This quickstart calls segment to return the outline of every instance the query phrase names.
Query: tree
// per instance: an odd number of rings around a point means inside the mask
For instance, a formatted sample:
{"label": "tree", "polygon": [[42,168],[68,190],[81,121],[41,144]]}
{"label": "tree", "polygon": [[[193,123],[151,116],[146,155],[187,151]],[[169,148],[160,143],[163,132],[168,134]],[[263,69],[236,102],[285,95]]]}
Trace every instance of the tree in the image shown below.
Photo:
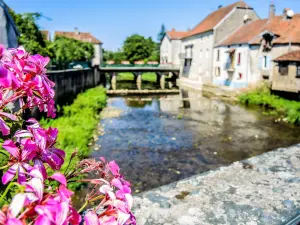
{"label": "tree", "polygon": [[107,50],[103,49],[103,58],[104,62],[111,60],[113,60],[114,54],[114,52],[112,51]]}
{"label": "tree", "polygon": [[140,35],[136,34],[135,34],[126,38],[123,47],[124,54],[127,60],[128,60],[132,63],[135,61],[147,59],[152,53],[155,47],[155,42],[153,42],[152,38],[146,38]]}
{"label": "tree", "polygon": [[11,10],[10,9],[10,13],[15,23],[17,28],[20,33],[20,35],[18,39],[19,45],[20,45],[24,46],[27,51],[33,54],[37,54],[38,53],[42,55],[48,55],[47,45],[47,41],[44,38],[37,24],[37,20],[41,18],[43,16],[39,13],[30,13],[18,14]]}
{"label": "tree", "polygon": [[120,64],[121,62],[122,61],[126,59],[126,58],[123,52],[119,51],[117,53],[116,51],[113,55],[113,60],[114,60],[116,64]]}
{"label": "tree", "polygon": [[58,36],[49,46],[49,51],[53,58],[55,62],[55,63],[60,64],[58,65],[64,69],[65,69],[67,64],[71,62],[78,61],[89,61],[93,58],[94,54],[94,48],[93,44],[79,41],[77,40],[65,37],[60,37]]}
{"label": "tree", "polygon": [[158,42],[161,42],[166,33],[166,29],[164,24],[163,23],[157,37]]}

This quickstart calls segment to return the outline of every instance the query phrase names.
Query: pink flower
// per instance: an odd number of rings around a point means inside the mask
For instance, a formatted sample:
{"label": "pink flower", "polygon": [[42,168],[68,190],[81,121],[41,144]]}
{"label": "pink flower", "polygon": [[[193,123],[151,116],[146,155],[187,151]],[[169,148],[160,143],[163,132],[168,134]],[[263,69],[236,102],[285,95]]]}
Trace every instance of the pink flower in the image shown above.
{"label": "pink flower", "polygon": [[11,119],[9,120],[17,121],[18,119],[15,115],[7,113],[1,112],[0,113],[0,132],[5,136],[9,135],[10,133],[10,129],[7,125],[5,121],[4,121],[2,117],[7,118]]}
{"label": "pink flower", "polygon": [[22,194],[18,194],[16,195],[15,195],[6,213],[5,213],[2,211],[0,211],[0,224],[7,225],[23,225],[23,222],[17,218],[18,215],[21,211],[24,205],[25,201],[25,196]]}
{"label": "pink flower", "polygon": [[44,163],[46,163],[54,170],[59,170],[64,163],[65,153],[63,150],[58,149],[54,147],[57,138],[58,130],[53,128],[45,129],[41,128],[39,123],[35,119],[31,119],[27,121],[32,125],[27,126],[27,130],[18,131],[15,136],[19,142],[24,137],[30,137],[33,142],[35,143],[35,147],[36,155],[33,160],[35,168],[40,170],[45,179],[46,177],[46,171]]}
{"label": "pink flower", "polygon": [[36,155],[35,148],[35,144],[29,139],[28,139],[24,141],[23,149],[18,148],[13,142],[13,141],[9,140],[5,141],[2,147],[10,153],[11,157],[11,159],[9,163],[10,167],[7,172],[6,171],[2,177],[2,184],[6,184],[14,178],[17,172],[18,172],[18,183],[23,184],[26,180],[25,171],[29,171],[33,168],[27,163]]}

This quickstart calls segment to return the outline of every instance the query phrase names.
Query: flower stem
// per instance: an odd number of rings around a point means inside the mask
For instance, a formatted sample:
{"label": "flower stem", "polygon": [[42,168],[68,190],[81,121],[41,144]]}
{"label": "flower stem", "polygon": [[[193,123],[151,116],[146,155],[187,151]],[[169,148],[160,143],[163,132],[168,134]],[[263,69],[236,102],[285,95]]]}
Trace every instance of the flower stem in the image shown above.
{"label": "flower stem", "polygon": [[2,170],[10,166],[8,165],[4,165],[6,166],[0,167],[0,170]]}
{"label": "flower stem", "polygon": [[82,207],[78,210],[78,213],[81,213],[87,205],[88,205],[89,201],[86,201]]}
{"label": "flower stem", "polygon": [[15,182],[10,182],[9,184],[2,195],[1,195],[0,199],[0,203],[1,205],[4,198],[7,194],[9,190],[10,190],[12,186],[17,186],[20,191],[21,189],[21,192],[24,192],[24,187],[19,184]]}

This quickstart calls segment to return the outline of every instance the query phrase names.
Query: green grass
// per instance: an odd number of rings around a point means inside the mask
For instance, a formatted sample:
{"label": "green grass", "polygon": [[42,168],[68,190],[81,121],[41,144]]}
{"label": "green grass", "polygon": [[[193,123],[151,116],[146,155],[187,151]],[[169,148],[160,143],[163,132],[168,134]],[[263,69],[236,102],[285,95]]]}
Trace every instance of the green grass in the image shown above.
{"label": "green grass", "polygon": [[142,80],[145,81],[152,82],[156,82],[156,74],[154,73],[148,72],[150,73],[143,73],[142,76]]}
{"label": "green grass", "polygon": [[125,73],[119,73],[117,76],[117,80],[120,81],[130,81],[134,80],[134,75],[132,73],[128,72],[123,72]]}
{"label": "green grass", "polygon": [[58,128],[59,131],[57,143],[56,147],[62,149],[66,152],[66,156],[65,163],[62,169],[63,172],[69,161],[71,155],[74,151],[77,148],[81,156],[80,158],[84,158],[88,156],[90,151],[88,145],[92,140],[95,129],[100,120],[99,113],[102,108],[106,106],[106,92],[104,88],[100,87],[96,87],[88,90],[83,93],[79,94],[75,100],[71,105],[63,107],[63,115],[56,119],[44,119],[39,122],[45,127],[50,127]]}
{"label": "green grass", "polygon": [[[117,80],[120,81],[133,81],[134,79],[134,75],[132,73],[128,72],[123,72],[125,73],[119,73],[117,77]],[[142,75],[142,79],[143,81],[152,82],[156,82],[156,74],[154,73],[150,73],[151,72],[147,73],[143,73]]]}
{"label": "green grass", "polygon": [[267,87],[263,87],[243,94],[239,96],[239,101],[244,104],[251,105],[258,105],[268,110],[268,112],[263,114],[267,114],[273,116],[282,116],[286,118],[288,122],[296,124],[300,124],[300,102],[285,99],[275,95],[272,95]]}

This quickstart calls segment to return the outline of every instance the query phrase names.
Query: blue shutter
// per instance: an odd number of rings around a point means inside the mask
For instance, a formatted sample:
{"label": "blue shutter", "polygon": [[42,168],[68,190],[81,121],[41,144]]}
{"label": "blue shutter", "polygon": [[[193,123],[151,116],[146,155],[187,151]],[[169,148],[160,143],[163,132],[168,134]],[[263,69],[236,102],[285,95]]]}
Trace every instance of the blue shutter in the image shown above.
{"label": "blue shutter", "polygon": [[260,56],[258,62],[258,69],[261,70],[262,70],[263,62],[263,58],[264,57]]}

